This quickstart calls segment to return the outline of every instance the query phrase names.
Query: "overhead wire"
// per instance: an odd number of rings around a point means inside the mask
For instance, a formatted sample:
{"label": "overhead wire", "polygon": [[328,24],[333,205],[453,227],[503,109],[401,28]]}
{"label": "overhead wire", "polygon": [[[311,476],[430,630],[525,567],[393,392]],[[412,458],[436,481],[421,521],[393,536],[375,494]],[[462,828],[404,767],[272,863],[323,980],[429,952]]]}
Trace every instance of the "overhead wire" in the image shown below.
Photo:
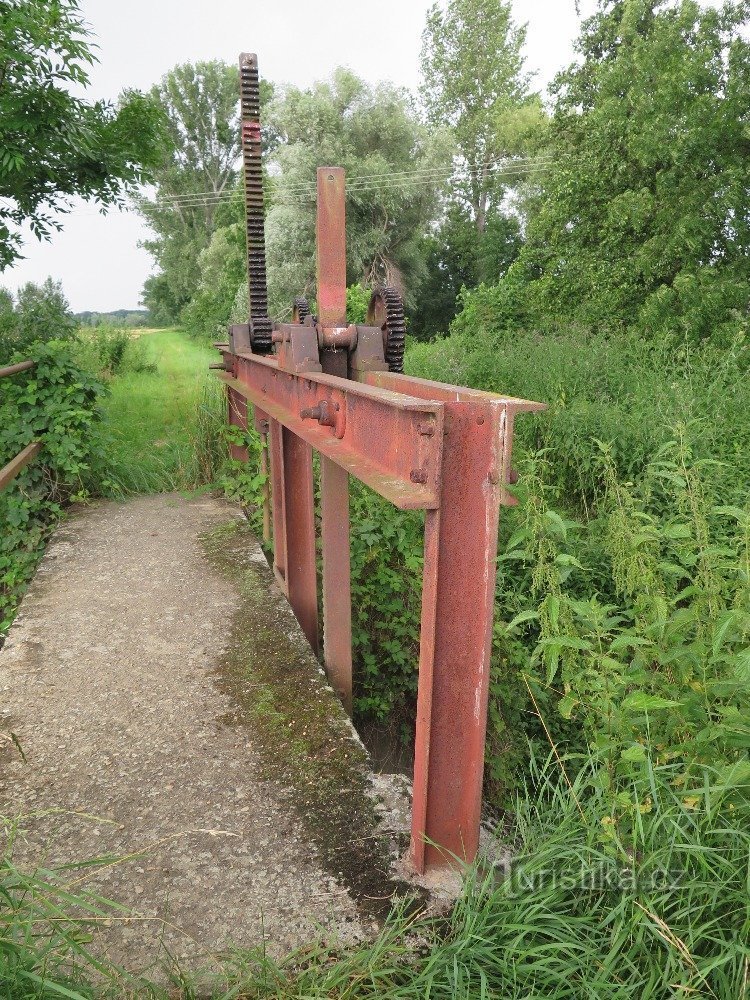
{"label": "overhead wire", "polygon": [[[453,188],[482,172],[468,167],[402,171],[390,171],[379,174],[360,175],[347,182],[346,189],[349,195],[364,195],[370,192],[386,190],[403,191],[413,184],[455,178]],[[171,195],[160,195],[153,199],[139,198],[146,207],[170,209],[185,209],[216,208],[235,199],[242,199],[243,195],[240,187],[221,191],[202,191]],[[548,156],[514,158],[496,158],[482,169],[495,177],[519,177],[555,161],[556,157]],[[312,181],[275,190],[271,188],[267,193],[270,203],[290,206],[307,204],[316,192],[316,183]],[[101,211],[79,211],[75,215],[101,215]],[[132,211],[126,204],[124,211]]]}
{"label": "overhead wire", "polygon": [[[527,169],[553,162],[557,158],[550,156],[507,159],[507,157],[493,159],[481,169],[466,167],[451,167],[420,170],[390,171],[374,174],[360,175],[347,182],[347,191],[382,187],[384,183],[394,181],[410,182],[435,178],[449,178],[455,174],[466,178],[479,175],[484,171],[495,173],[504,166],[506,170]],[[220,192],[209,190],[170,195],[161,195],[149,202],[151,205],[166,202],[178,204],[187,204],[195,201],[228,199],[241,193],[234,189]],[[283,194],[313,193],[316,189],[316,181],[310,181],[288,186],[283,189]]]}
{"label": "overhead wire", "polygon": [[[396,172],[373,175],[373,179],[366,181],[362,178],[355,178],[347,184],[347,194],[364,194],[371,191],[404,189],[416,182],[424,183],[430,180],[449,180],[455,176],[458,182],[467,180],[479,172],[453,168],[449,170]],[[188,195],[163,195],[156,199],[144,201],[146,206],[183,208],[216,206],[236,198],[241,199],[243,193],[238,188],[223,192],[194,192]],[[272,202],[290,204],[302,204],[316,193],[316,185],[311,183],[268,191],[269,198]],[[511,161],[503,168],[500,164],[485,169],[494,177],[513,177],[527,173],[537,167],[553,162],[553,157]]]}

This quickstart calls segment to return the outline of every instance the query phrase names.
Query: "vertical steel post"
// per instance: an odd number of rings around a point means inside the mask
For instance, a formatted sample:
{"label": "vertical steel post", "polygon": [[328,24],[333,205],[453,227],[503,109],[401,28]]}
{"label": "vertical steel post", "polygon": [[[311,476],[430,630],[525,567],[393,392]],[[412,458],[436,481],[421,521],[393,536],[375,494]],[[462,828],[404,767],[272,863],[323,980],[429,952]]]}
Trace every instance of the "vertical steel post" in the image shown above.
{"label": "vertical steel post", "polygon": [[263,498],[262,521],[262,535],[264,543],[269,543],[271,536],[270,524],[271,520],[270,507],[271,499],[269,459],[269,437],[270,423],[269,416],[257,406],[254,406],[254,422],[255,428],[260,438],[260,470],[264,480],[262,491]]}
{"label": "vertical steel post", "polygon": [[289,602],[313,650],[318,653],[318,615],[312,453],[311,446],[286,428],[281,428],[283,463],[284,511],[286,531],[286,583]]}
{"label": "vertical steel post", "polygon": [[452,854],[463,860],[472,860],[478,849],[496,569],[497,536],[501,493],[502,456],[506,454],[504,434],[512,433],[512,417],[504,406],[480,402],[445,402],[447,431],[444,440],[441,501],[439,510],[426,512],[424,578],[415,754],[411,855],[417,870],[455,864]]}
{"label": "vertical steel post", "polygon": [[269,471],[269,445],[267,432],[260,435],[261,443],[260,463],[261,473],[264,479],[263,488],[263,505],[262,536],[264,543],[268,543],[271,537],[270,520],[270,494]]}
{"label": "vertical steel post", "polygon": [[283,590],[287,592],[286,528],[282,436],[282,427],[275,419],[269,419],[269,452],[271,471],[271,505],[274,555],[274,573]]}
{"label": "vertical steel post", "polygon": [[[321,498],[323,582],[324,662],[330,683],[339,695],[348,713],[352,713],[352,675],[349,510],[349,486],[347,472],[326,457],[321,455]],[[343,168],[320,167],[317,172],[317,280],[319,321],[325,327],[346,327],[345,177]],[[320,358],[325,373],[347,376],[347,351],[323,352]]]}

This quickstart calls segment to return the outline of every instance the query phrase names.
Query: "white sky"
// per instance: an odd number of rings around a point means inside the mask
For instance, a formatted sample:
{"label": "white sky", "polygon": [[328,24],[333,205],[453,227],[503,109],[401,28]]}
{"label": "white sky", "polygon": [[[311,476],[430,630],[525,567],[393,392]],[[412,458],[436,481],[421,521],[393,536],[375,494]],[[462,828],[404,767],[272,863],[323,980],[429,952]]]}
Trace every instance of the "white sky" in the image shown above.
{"label": "white sky", "polygon": [[[82,0],[82,10],[97,37],[100,62],[92,71],[88,97],[113,99],[126,87],[148,88],[177,63],[218,58],[234,62],[241,50],[257,51],[261,75],[275,82],[306,86],[329,75],[337,65],[347,65],[371,83],[386,79],[415,90],[419,81],[419,54],[425,13],[432,0],[322,0],[317,4],[298,0],[194,0]],[[82,203],[64,219],[64,231],[43,244],[30,235],[25,244],[26,259],[0,275],[0,284],[14,290],[27,281],[41,282],[49,275],[61,281],[74,311],[104,311],[137,308],[142,284],[153,267],[151,256],[136,244],[148,233],[136,213],[113,211],[103,217],[91,206]],[[574,0],[513,0],[517,22],[528,22],[527,65],[537,76],[537,87],[544,88],[559,69],[570,61],[578,24]],[[584,14],[592,8],[594,0],[582,0]]]}

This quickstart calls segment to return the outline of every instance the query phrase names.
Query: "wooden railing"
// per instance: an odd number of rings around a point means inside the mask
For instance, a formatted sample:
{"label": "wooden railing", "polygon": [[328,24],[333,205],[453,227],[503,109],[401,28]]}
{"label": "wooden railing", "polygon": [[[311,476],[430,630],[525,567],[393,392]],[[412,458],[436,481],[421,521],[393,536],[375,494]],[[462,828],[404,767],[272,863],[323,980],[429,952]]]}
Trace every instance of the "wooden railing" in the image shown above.
{"label": "wooden railing", "polygon": [[[42,443],[37,441],[31,443],[24,448],[4,466],[0,470],[0,491],[7,487],[18,475],[38,454],[42,447]],[[32,359],[0,368],[0,378],[14,375],[33,368],[35,363]]]}

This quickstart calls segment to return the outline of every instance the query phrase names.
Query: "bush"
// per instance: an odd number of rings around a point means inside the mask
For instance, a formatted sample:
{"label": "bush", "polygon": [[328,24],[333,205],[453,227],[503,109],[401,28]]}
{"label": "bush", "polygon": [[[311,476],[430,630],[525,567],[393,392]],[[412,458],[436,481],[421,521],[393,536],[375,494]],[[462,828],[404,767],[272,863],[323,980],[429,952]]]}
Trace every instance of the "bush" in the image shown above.
{"label": "bush", "polygon": [[33,440],[43,441],[43,450],[0,495],[0,523],[4,526],[0,542],[0,633],[7,629],[15,607],[41,555],[45,538],[67,502],[86,493],[86,482],[97,447],[97,426],[100,418],[99,401],[104,390],[100,382],[82,369],[75,359],[72,345],[54,341],[44,344],[35,344],[11,360],[33,359],[37,362],[33,369],[2,380],[0,402],[0,466],[7,462]]}

